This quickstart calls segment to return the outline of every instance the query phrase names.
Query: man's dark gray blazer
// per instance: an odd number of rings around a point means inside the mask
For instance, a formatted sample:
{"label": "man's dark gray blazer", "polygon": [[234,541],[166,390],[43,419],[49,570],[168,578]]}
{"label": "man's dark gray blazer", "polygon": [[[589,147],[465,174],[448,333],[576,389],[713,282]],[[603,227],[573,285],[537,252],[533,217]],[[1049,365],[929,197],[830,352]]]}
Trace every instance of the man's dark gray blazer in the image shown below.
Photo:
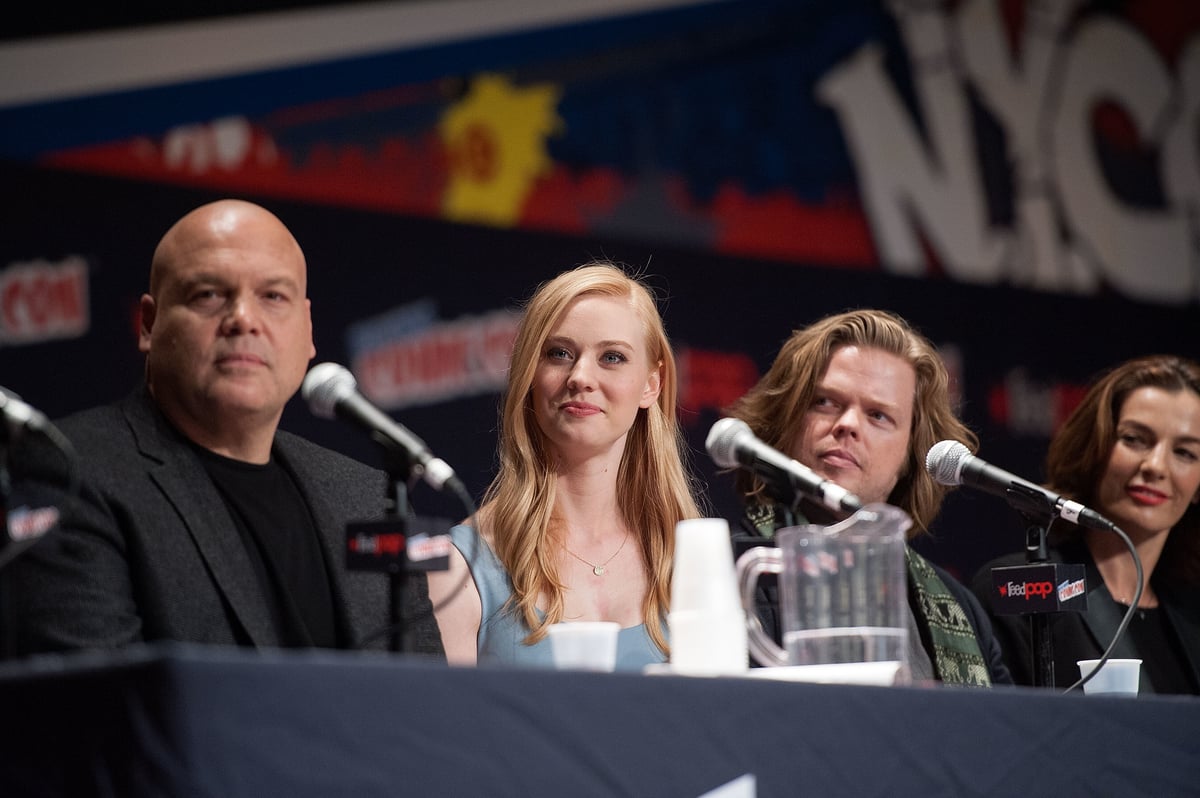
{"label": "man's dark gray blazer", "polygon": [[[166,420],[143,387],[119,403],[77,413],[55,424],[74,444],[81,468],[82,490],[78,500],[63,504],[64,489],[52,486],[46,472],[63,469],[52,465],[55,452],[29,452],[14,458],[14,497],[34,505],[62,504],[62,523],[0,572],[8,595],[8,645],[18,656],[39,651],[110,647],[161,640],[260,647],[279,645],[240,534],[223,501],[194,450]],[[348,571],[343,567],[346,522],[383,516],[386,480],[383,472],[279,430],[272,454],[296,479],[319,533],[331,578],[343,646],[349,648],[388,625],[391,590],[386,574]],[[404,651],[442,653],[423,575],[412,574],[403,601],[407,631]],[[372,641],[371,648],[386,648],[386,634]],[[22,479],[26,470],[40,472],[41,480]]]}

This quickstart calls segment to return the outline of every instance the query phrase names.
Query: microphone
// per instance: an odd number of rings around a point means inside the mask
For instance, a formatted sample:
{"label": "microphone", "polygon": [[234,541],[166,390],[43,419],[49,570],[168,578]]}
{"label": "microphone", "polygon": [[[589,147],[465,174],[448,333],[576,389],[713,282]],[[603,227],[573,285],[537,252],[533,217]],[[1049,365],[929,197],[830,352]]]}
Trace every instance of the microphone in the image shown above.
{"label": "microphone", "polygon": [[[0,447],[0,569],[35,543],[58,524],[60,513],[56,507],[31,507],[23,504],[10,508],[10,481],[6,471],[7,453]],[[15,442],[25,431],[41,434],[58,449],[65,461],[67,470],[68,495],[73,496],[78,492],[79,480],[76,454],[73,445],[49,420],[45,414],[21,400],[17,394],[0,385],[0,445]]]}
{"label": "microphone", "polygon": [[4,421],[6,434],[0,440],[15,439],[24,429],[36,432],[45,430],[49,423],[46,416],[20,399],[18,395],[5,388],[0,387],[0,414]]}
{"label": "microphone", "polygon": [[340,418],[367,430],[373,438],[384,445],[396,447],[407,456],[417,472],[430,486],[439,491],[448,483],[457,489],[460,484],[454,471],[445,461],[434,456],[424,441],[376,407],[357,390],[357,382],[349,370],[338,364],[326,361],[311,368],[302,382],[301,393],[315,415],[326,418]]}
{"label": "microphone", "polygon": [[1105,530],[1114,529],[1112,522],[1085,506],[1011,474],[971,454],[967,446],[955,440],[943,440],[931,447],[926,456],[926,469],[937,483],[953,486],[965,484],[994,494],[1006,499],[1017,510],[1048,510],[1055,515],[1082,526]]}
{"label": "microphone", "polygon": [[785,485],[792,491],[795,500],[803,496],[814,499],[830,509],[851,513],[861,509],[863,503],[857,496],[761,441],[744,421],[730,417],[719,419],[712,427],[706,441],[706,448],[716,464],[723,467],[745,467],[775,485]]}

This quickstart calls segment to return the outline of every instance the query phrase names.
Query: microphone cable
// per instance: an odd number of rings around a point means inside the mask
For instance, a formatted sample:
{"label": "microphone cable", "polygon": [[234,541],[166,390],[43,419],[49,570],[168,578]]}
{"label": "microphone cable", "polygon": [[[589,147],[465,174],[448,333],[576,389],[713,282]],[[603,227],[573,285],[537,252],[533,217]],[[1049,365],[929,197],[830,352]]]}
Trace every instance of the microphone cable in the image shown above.
{"label": "microphone cable", "polygon": [[1115,524],[1110,523],[1106,530],[1119,536],[1128,548],[1132,558],[1136,574],[1136,586],[1134,595],[1112,639],[1092,670],[1086,675],[1082,675],[1079,679],[1064,690],[1063,695],[1079,689],[1096,675],[1110,658],[1114,648],[1122,638],[1134,615],[1138,608],[1144,589],[1144,577],[1143,568],[1140,556],[1128,535]]}

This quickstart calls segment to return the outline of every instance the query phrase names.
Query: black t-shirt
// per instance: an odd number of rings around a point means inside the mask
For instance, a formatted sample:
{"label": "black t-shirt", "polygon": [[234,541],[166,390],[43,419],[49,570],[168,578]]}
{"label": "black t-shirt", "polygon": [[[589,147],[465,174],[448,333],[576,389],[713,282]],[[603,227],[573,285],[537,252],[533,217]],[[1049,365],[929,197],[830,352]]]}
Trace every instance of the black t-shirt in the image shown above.
{"label": "black t-shirt", "polygon": [[273,459],[263,466],[224,457],[201,447],[195,447],[205,468],[225,502],[242,537],[250,561],[258,577],[264,600],[283,645],[287,647],[337,647],[340,639],[328,566],[307,503],[290,473]]}
{"label": "black t-shirt", "polygon": [[1135,611],[1128,628],[1128,633],[1143,660],[1143,668],[1156,694],[1197,694],[1198,690],[1185,666],[1186,656],[1180,644],[1168,623],[1163,608],[1141,608]]}

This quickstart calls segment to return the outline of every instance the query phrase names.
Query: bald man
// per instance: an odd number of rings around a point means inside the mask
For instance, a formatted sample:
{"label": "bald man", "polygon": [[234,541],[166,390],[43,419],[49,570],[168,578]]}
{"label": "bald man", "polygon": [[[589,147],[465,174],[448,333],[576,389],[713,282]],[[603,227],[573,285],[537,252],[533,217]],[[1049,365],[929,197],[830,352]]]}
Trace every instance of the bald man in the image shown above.
{"label": "bald man", "polygon": [[[382,648],[388,640],[390,585],[381,574],[348,572],[342,567],[346,523],[384,514],[385,474],[277,429],[286,403],[297,392],[315,352],[303,252],[285,225],[265,208],[239,200],[220,200],[192,210],[169,229],[154,252],[148,293],[142,296],[138,347],[145,355],[145,384],[119,403],[82,412],[56,423],[76,447],[83,472],[81,496],[69,504],[62,493],[61,465],[32,451],[15,470],[17,495],[64,509],[62,524],[6,568],[14,628],[7,633],[9,656],[54,650],[115,647],[159,640],[266,648]],[[406,621],[406,651],[442,654],[423,575],[412,575],[402,604]]]}

